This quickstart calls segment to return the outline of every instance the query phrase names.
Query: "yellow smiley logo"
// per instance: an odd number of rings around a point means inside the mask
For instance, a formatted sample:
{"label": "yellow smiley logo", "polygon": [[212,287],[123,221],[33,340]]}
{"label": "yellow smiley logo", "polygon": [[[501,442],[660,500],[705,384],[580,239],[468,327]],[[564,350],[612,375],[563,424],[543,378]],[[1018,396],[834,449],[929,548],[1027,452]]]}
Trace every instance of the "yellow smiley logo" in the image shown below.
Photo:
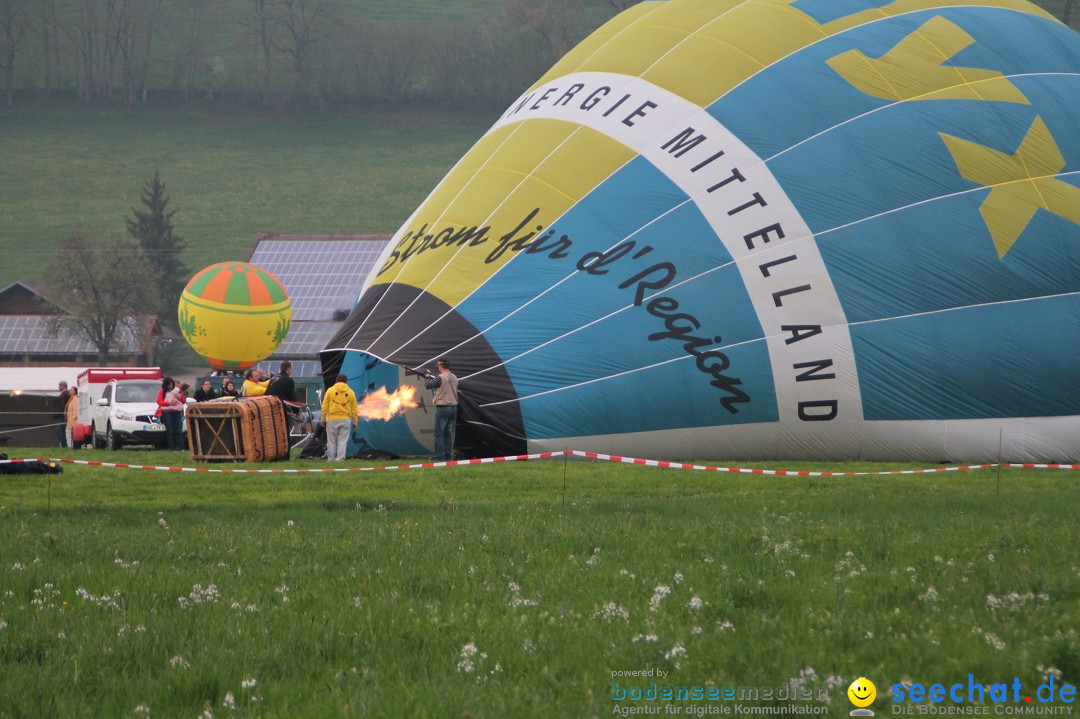
{"label": "yellow smiley logo", "polygon": [[857,707],[866,707],[873,703],[876,697],[876,687],[872,682],[864,677],[860,677],[851,684],[848,689],[848,696],[851,703]]}

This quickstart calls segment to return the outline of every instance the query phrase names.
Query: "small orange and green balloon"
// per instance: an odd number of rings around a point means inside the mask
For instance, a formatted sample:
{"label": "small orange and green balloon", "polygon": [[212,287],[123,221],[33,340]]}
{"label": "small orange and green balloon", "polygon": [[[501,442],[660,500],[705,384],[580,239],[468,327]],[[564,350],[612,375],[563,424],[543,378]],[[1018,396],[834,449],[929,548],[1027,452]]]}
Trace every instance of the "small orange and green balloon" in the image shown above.
{"label": "small orange and green balloon", "polygon": [[178,319],[183,336],[195,351],[206,358],[213,368],[223,370],[244,370],[272,354],[287,335],[291,322],[291,302],[281,282],[272,274],[261,268],[244,262],[233,261],[219,263],[206,267],[194,275],[183,291],[178,307]]}

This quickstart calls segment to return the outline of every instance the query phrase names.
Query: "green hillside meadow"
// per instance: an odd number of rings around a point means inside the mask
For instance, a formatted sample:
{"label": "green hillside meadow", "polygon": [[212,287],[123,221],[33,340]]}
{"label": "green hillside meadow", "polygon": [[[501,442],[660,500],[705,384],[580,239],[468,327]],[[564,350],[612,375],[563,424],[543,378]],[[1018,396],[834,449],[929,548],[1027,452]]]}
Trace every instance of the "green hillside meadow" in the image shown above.
{"label": "green hillside meadow", "polygon": [[36,281],[66,236],[80,228],[95,240],[126,234],[124,220],[138,203],[142,187],[158,170],[167,187],[176,231],[189,244],[184,260],[192,271],[214,262],[247,258],[258,232],[331,233],[394,232],[498,115],[498,110],[462,111],[435,109],[381,110],[293,115],[231,114],[190,108],[84,109],[58,103],[37,102],[0,110],[0,245],[5,255],[0,267],[0,288],[16,280]]}
{"label": "green hillside meadow", "polygon": [[[1080,569],[1074,513],[1080,490],[1073,471],[989,469],[926,475],[829,478],[758,476],[558,460],[467,467],[322,474],[212,475],[68,465],[60,477],[4,477],[0,484],[0,717],[628,717],[633,706],[669,716],[799,712],[832,717],[848,716],[847,686],[862,675],[877,685],[876,716],[926,709],[928,701],[893,704],[890,688],[1009,685],[1009,703],[994,704],[985,693],[985,711],[1024,709],[1041,686],[1054,682],[1055,711],[1066,711],[1059,689],[1080,682]],[[128,450],[117,453],[58,451],[61,456],[164,465],[191,463],[185,454]],[[649,691],[651,685],[736,696],[731,700],[615,701],[620,692]],[[895,466],[786,464],[789,468],[871,470]],[[277,467],[318,468],[327,465],[294,461]]]}

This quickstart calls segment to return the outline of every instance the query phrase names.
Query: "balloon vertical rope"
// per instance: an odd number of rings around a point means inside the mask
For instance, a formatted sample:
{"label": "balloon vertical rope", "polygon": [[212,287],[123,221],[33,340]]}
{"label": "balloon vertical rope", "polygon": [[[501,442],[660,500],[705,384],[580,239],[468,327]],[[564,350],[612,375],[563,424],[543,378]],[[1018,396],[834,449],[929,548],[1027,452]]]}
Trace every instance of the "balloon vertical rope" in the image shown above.
{"label": "balloon vertical rope", "polygon": [[999,448],[997,460],[996,494],[1000,496],[1000,485],[1002,461],[1002,456],[1003,452],[1002,448],[1003,442],[1003,429],[999,427]]}
{"label": "balloon vertical rope", "polygon": [[564,447],[563,460],[562,494],[562,504],[565,509],[566,484],[567,467],[569,451],[568,447]]}

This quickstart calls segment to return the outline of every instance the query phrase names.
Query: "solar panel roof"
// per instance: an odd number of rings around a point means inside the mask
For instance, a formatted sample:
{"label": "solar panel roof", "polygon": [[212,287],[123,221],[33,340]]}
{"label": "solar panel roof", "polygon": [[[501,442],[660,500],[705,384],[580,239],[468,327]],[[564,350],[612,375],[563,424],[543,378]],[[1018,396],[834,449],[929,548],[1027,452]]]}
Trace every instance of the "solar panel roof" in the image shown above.
{"label": "solar panel roof", "polygon": [[[97,348],[90,342],[67,331],[62,327],[57,328],[52,325],[57,317],[49,315],[0,315],[0,354],[97,354]],[[123,329],[114,351],[121,353],[131,353],[140,351],[140,339],[129,329]]]}
{"label": "solar panel roof", "polygon": [[297,239],[296,235],[285,239],[259,239],[249,261],[275,275],[283,284],[291,299],[294,322],[331,320],[336,312],[352,310],[365,281],[390,239],[389,235],[366,235],[353,238],[331,239]]}

